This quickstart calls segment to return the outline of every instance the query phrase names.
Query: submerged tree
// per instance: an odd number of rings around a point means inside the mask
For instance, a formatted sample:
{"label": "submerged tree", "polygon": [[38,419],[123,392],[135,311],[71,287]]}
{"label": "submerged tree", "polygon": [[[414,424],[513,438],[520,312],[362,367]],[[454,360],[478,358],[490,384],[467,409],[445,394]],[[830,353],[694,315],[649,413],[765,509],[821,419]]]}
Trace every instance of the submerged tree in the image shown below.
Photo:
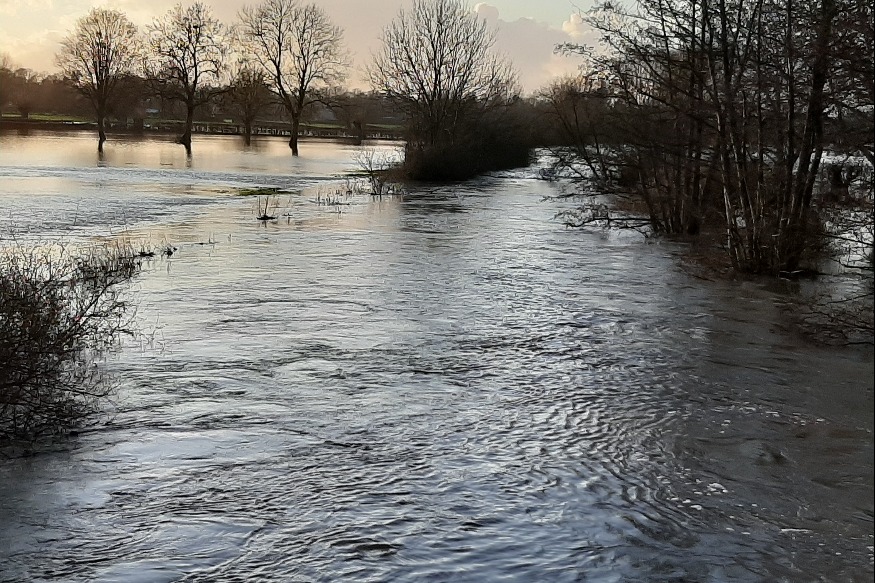
{"label": "submerged tree", "polygon": [[857,10],[860,0],[820,0],[808,4],[785,0],[639,0],[635,12],[623,12],[615,5],[606,5],[588,19],[602,34],[608,53],[589,56],[593,68],[609,82],[610,100],[625,113],[618,121],[623,147],[611,150],[612,162],[634,170],[636,187],[657,225],[669,233],[695,231],[708,216],[720,217],[729,258],[737,270],[761,273],[792,273],[799,270],[806,255],[816,246],[818,212],[815,186],[828,139],[825,130],[831,113],[836,113],[841,97],[829,95],[831,86],[838,88],[837,46],[840,17]]}
{"label": "submerged tree", "polygon": [[125,246],[97,248],[79,254],[62,245],[49,245],[40,247],[6,247],[0,255],[0,441],[12,438],[34,438],[47,433],[63,432],[84,421],[112,391],[113,384],[98,365],[105,355],[117,348],[122,337],[132,332],[134,307],[127,297],[127,284],[139,271],[139,263]]}
{"label": "submerged tree", "polygon": [[[409,167],[421,164],[432,169],[413,173],[439,176],[466,161],[476,163],[479,155],[490,153],[505,140],[499,139],[490,147],[471,147],[497,128],[502,121],[491,116],[518,97],[516,78],[511,65],[492,51],[496,35],[460,0],[415,0],[410,11],[402,9],[397,16],[383,31],[382,46],[369,70],[370,81],[374,89],[388,97],[406,114],[408,126],[405,166]],[[435,163],[440,163],[445,167],[442,171]],[[475,172],[484,168],[471,168]]]}
{"label": "submerged tree", "polygon": [[262,69],[247,62],[240,62],[232,76],[231,83],[222,100],[229,111],[243,123],[243,133],[244,141],[247,146],[251,144],[252,127],[256,119],[273,101],[273,97],[266,83],[266,76]]}
{"label": "submerged tree", "polygon": [[148,42],[151,54],[147,64],[147,75],[154,89],[162,98],[180,101],[184,104],[186,115],[184,130],[178,141],[191,153],[191,137],[194,115],[197,108],[210,102],[224,90],[219,86],[225,71],[225,60],[228,53],[228,36],[226,27],[213,16],[210,8],[201,1],[186,7],[179,3],[161,18],[155,20],[149,28]]}
{"label": "submerged tree", "polygon": [[346,59],[342,46],[342,30],[332,23],[324,11],[315,4],[300,5],[294,0],[265,0],[261,5],[245,8],[240,12],[241,34],[246,50],[253,55],[265,73],[272,91],[283,106],[290,122],[289,146],[293,155],[298,156],[298,135],[302,117],[311,104],[326,101],[327,89],[344,78]]}
{"label": "submerged tree", "polygon": [[141,52],[137,29],[124,14],[116,10],[94,7],[87,15],[79,19],[74,29],[62,42],[56,60],[63,74],[90,102],[96,115],[98,130],[98,150],[102,152],[106,140],[105,121],[115,93],[122,79],[133,72],[140,62]]}

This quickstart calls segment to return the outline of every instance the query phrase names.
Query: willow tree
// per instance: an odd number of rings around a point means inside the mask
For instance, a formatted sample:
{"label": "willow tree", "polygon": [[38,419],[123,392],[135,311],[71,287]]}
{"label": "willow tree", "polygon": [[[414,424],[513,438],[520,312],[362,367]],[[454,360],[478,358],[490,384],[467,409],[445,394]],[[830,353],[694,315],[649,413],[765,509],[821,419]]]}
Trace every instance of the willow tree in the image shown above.
{"label": "willow tree", "polygon": [[221,91],[220,84],[224,76],[229,37],[226,27],[214,17],[210,8],[202,2],[196,2],[188,7],[178,4],[149,26],[148,47],[151,53],[147,62],[147,75],[154,90],[164,98],[182,102],[186,111],[184,130],[178,141],[190,152],[194,113],[197,108],[213,100]]}
{"label": "willow tree", "polygon": [[342,42],[343,36],[342,30],[332,23],[324,11],[315,4],[300,5],[294,0],[266,0],[261,4],[244,8],[239,15],[241,23],[240,32],[245,49],[265,72],[271,89],[283,106],[290,122],[289,146],[294,156],[298,156],[298,135],[302,116],[313,103],[324,102],[330,85],[343,81],[347,64]]}
{"label": "willow tree", "polygon": [[[487,153],[499,144],[473,146],[475,141],[500,123],[495,119],[483,124],[491,112],[514,101],[518,91],[515,74],[510,64],[492,50],[495,42],[495,33],[460,0],[415,0],[410,11],[402,9],[395,18],[383,31],[382,45],[369,70],[370,81],[374,89],[389,98],[407,117],[407,145],[405,165],[410,167],[414,157],[436,172],[437,176],[426,176],[432,172],[426,169],[423,177],[445,178],[444,172],[437,166],[458,167],[459,153],[469,160],[475,151]],[[446,164],[432,164],[443,160]]]}
{"label": "willow tree", "polygon": [[136,28],[121,11],[103,8],[93,8],[87,15],[79,19],[73,31],[63,39],[56,60],[64,76],[89,100],[96,114],[98,131],[98,151],[102,151],[106,140],[105,121],[116,91],[123,79],[133,72],[140,62],[141,47]]}

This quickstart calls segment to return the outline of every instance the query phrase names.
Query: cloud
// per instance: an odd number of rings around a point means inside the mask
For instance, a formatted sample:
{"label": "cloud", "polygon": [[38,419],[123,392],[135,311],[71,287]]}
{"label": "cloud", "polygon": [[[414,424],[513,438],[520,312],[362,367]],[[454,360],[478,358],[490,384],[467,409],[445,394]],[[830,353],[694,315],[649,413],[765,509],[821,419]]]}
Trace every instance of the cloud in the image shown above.
{"label": "cloud", "polygon": [[577,39],[583,37],[589,27],[585,24],[580,14],[571,14],[568,20],[567,20],[562,23],[562,30],[572,38]]}
{"label": "cloud", "polygon": [[[532,18],[520,18],[510,21],[502,19],[497,8],[487,3],[478,3],[473,10],[491,25],[496,27],[496,49],[506,55],[513,63],[518,72],[525,93],[532,94],[558,76],[574,74],[578,71],[580,61],[578,57],[556,54],[555,49],[559,44],[579,42],[588,38],[589,30],[581,19],[574,29],[566,30],[565,26],[558,28]],[[577,22],[579,15],[570,15],[567,22]]]}
{"label": "cloud", "polygon": [[[61,31],[48,30],[11,40],[3,45],[2,52],[9,54],[12,64],[16,67],[23,67],[39,72],[54,72],[56,68],[54,63],[57,50],[64,35]],[[22,58],[23,54],[27,58]]]}
{"label": "cloud", "polygon": [[499,11],[496,7],[486,3],[482,2],[474,5],[474,12],[481,18],[491,24],[497,23],[499,16]]}

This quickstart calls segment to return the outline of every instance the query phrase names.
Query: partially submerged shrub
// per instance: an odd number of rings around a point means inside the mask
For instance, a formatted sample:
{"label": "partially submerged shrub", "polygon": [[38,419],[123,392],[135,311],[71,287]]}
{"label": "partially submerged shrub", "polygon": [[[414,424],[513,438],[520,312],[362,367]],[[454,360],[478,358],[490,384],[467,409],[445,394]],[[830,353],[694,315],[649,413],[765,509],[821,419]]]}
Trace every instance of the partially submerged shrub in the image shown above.
{"label": "partially submerged shrub", "polygon": [[472,136],[453,142],[441,142],[433,144],[426,144],[412,140],[407,141],[401,172],[406,179],[421,181],[451,181],[464,180],[485,172],[528,166],[531,162],[531,151],[528,143],[508,133],[504,137],[483,127],[479,136]]}
{"label": "partially submerged shrub", "polygon": [[379,152],[373,149],[363,149],[355,154],[353,158],[363,175],[367,180],[371,195],[376,196],[396,193],[398,186],[396,182],[397,174],[395,169],[399,164],[402,155],[397,152]]}
{"label": "partially submerged shrub", "polygon": [[117,346],[121,336],[131,332],[132,307],[124,298],[125,285],[139,270],[139,261],[128,248],[106,246],[83,252],[74,252],[64,245],[51,244],[37,247],[12,246],[0,250],[0,438],[33,438],[43,434],[62,432],[71,428],[97,409],[98,404],[111,392],[112,385],[97,364],[107,352]]}

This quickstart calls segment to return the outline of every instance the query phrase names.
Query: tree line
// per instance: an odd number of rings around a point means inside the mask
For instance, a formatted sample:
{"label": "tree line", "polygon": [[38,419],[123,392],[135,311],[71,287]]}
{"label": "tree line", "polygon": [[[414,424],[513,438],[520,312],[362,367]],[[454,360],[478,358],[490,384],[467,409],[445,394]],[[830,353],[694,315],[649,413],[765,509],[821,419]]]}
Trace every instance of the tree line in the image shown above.
{"label": "tree line", "polygon": [[[609,2],[588,13],[588,22],[602,34],[603,51],[581,46],[565,46],[564,50],[582,56],[587,73],[555,82],[545,94],[571,152],[563,160],[603,190],[622,190],[627,197],[623,213],[587,204],[569,219],[576,224],[611,222],[634,226],[645,224],[658,233],[695,235],[706,228],[722,233],[722,244],[735,271],[790,275],[800,272],[822,245],[826,222],[870,249],[870,258],[863,268],[871,272],[873,125],[875,86],[873,75],[873,8],[863,0],[682,0],[639,0],[631,9]],[[865,211],[857,223],[847,223],[851,213],[835,213],[841,207]],[[855,184],[858,197],[850,201],[848,187]],[[844,162],[856,156],[869,164]]]}
{"label": "tree line", "polygon": [[262,4],[242,10],[238,22],[231,26],[218,21],[207,4],[198,1],[186,6],[179,3],[140,32],[120,10],[98,7],[78,20],[75,27],[63,40],[56,59],[63,75],[89,102],[97,119],[99,151],[106,140],[105,120],[124,80],[136,75],[142,78],[149,93],[178,104],[183,109],[185,122],[178,141],[190,152],[192,127],[196,110],[228,94],[231,103],[240,105],[246,114],[255,115],[270,103],[270,94],[282,106],[291,126],[290,149],[297,156],[297,131],[306,106],[324,98],[333,83],[342,79],[344,63],[341,32],[315,3],[303,5],[293,0],[266,0]]}
{"label": "tree line", "polygon": [[[288,0],[267,0],[242,8],[235,23],[220,23],[206,3],[178,4],[140,31],[120,10],[99,7],[80,18],[62,42],[55,59],[61,71],[59,76],[37,81],[28,70],[0,67],[5,95],[0,95],[0,107],[12,98],[23,117],[34,106],[32,89],[39,83],[65,83],[78,92],[96,118],[100,152],[105,144],[107,119],[139,94],[176,106],[185,121],[178,140],[190,153],[192,130],[196,112],[217,107],[234,113],[248,137],[255,118],[272,109],[287,122],[290,152],[297,156],[300,125],[312,111],[329,107],[347,117],[361,117],[381,102],[381,110],[398,112],[404,119],[410,174],[460,177],[496,164],[487,153],[509,143],[505,131],[501,137],[492,136],[494,128],[509,125],[505,111],[521,97],[512,65],[493,54],[494,33],[459,0],[416,0],[409,10],[402,10],[382,33],[383,48],[367,71],[373,90],[369,95],[341,90],[350,65],[341,30],[317,4]],[[522,144],[514,154],[517,163],[528,161]],[[362,119],[350,121],[362,133]]]}

